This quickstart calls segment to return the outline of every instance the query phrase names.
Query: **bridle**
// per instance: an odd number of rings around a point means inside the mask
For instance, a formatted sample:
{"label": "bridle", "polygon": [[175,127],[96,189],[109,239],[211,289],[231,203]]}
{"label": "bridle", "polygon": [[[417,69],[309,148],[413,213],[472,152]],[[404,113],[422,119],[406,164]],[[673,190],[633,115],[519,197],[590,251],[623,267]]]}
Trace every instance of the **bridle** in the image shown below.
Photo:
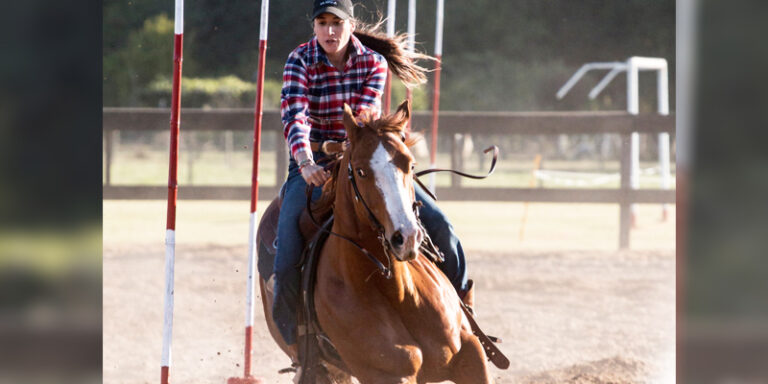
{"label": "bridle", "polygon": [[[386,239],[384,227],[374,214],[360,193],[351,166],[351,161],[348,161],[348,177],[353,187],[355,194],[355,200],[361,202],[369,215],[369,220],[371,225],[376,232],[387,260],[387,267],[369,251],[352,239],[346,236],[339,234],[328,229],[318,223],[312,212],[311,205],[311,196],[312,186],[308,184],[307,191],[307,211],[311,219],[316,226],[327,233],[338,237],[350,243],[360,250],[366,257],[370,259],[386,279],[392,278],[392,246],[388,239]],[[414,203],[415,215],[418,219],[418,208],[419,204]]]}
{"label": "bridle", "polygon": [[[392,259],[393,255],[391,242],[386,237],[384,227],[375,215],[363,197],[358,187],[351,163],[351,158],[347,162],[347,176],[353,188],[356,202],[360,202],[367,212],[369,222],[377,235],[387,260],[387,267],[369,251],[350,238],[326,229],[315,220],[311,207],[311,185],[308,186],[307,210],[313,223],[326,232],[349,242],[359,249],[364,255],[370,259],[386,279],[390,279],[392,275]],[[435,246],[419,218],[419,209],[423,204],[418,201],[414,201],[412,207],[419,229],[424,237],[419,250],[434,261],[444,261],[443,253]],[[494,145],[484,150],[484,154],[494,150],[491,167],[487,174],[482,176],[472,175],[450,169],[430,169],[414,173],[414,179],[433,200],[437,199],[423,184],[417,177],[427,174],[437,172],[451,172],[461,176],[476,179],[483,179],[491,175],[495,170],[499,149]]]}
{"label": "bridle", "polygon": [[[377,218],[363,197],[357,185],[356,178],[354,174],[350,159],[347,163],[347,173],[355,195],[355,201],[362,203],[363,206],[368,214],[368,218],[371,225],[377,233],[377,237],[381,244],[388,261],[389,267],[387,271],[388,277],[391,275],[392,253],[392,244],[385,234],[385,228]],[[414,200],[412,207],[417,222],[419,226],[419,231],[422,232],[423,238],[428,239],[429,237],[419,219],[419,209],[422,205],[422,203]],[[431,238],[428,242],[431,243]]]}

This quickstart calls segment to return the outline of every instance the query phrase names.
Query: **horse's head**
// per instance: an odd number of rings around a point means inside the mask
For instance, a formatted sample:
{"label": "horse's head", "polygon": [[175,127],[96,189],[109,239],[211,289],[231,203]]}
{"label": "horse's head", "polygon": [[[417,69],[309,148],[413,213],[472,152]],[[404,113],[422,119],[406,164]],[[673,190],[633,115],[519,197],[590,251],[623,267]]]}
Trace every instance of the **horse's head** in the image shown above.
{"label": "horse's head", "polygon": [[345,105],[344,112],[344,123],[350,142],[350,146],[346,153],[351,171],[350,180],[356,188],[360,196],[355,203],[355,212],[360,220],[371,221],[374,226],[380,225],[384,235],[391,245],[391,251],[398,260],[407,261],[416,258],[423,236],[415,216],[414,207],[415,196],[413,182],[414,159],[405,142],[405,127],[410,117],[410,104],[405,100],[394,114],[375,120],[365,117],[360,117],[356,120],[350,108]]}

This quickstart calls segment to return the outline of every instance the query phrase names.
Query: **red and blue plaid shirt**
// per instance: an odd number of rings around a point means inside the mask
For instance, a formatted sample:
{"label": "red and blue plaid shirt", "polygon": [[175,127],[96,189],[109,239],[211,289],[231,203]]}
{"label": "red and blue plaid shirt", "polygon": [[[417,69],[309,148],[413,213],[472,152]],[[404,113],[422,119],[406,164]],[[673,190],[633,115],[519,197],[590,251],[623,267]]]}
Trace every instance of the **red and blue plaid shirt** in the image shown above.
{"label": "red and blue plaid shirt", "polygon": [[317,41],[316,37],[296,48],[288,57],[283,74],[283,85],[281,95],[281,112],[285,138],[294,159],[299,152],[307,151],[311,154],[310,141],[317,142],[328,140],[342,141],[347,137],[343,122],[343,104],[347,103],[356,115],[366,110],[377,118],[380,113],[382,95],[388,69],[386,60],[382,55],[364,46],[353,34],[350,39],[352,48],[343,73],[333,66]]}

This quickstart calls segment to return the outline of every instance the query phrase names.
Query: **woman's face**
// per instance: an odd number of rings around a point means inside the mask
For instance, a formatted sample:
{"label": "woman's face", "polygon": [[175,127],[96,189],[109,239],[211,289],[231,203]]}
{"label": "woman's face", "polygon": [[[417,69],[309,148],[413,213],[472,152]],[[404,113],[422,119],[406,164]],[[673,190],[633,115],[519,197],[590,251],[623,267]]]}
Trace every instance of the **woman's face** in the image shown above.
{"label": "woman's face", "polygon": [[325,52],[330,55],[334,56],[345,52],[353,30],[353,23],[349,20],[344,20],[330,13],[323,13],[315,18],[313,24],[313,29],[318,41]]}

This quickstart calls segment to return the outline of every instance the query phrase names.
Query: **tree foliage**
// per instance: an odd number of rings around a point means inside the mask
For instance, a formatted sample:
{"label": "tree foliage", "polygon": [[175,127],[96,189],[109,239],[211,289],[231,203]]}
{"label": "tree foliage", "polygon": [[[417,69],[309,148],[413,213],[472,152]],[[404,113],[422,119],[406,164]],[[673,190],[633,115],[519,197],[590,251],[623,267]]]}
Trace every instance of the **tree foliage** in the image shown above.
{"label": "tree foliage", "polygon": [[[674,70],[675,6],[673,0],[586,0],[582,1],[556,0],[475,0],[471,3],[446,1],[445,10],[441,106],[446,109],[473,110],[588,109],[596,108],[623,109],[626,103],[624,86],[618,78],[597,102],[588,102],[586,92],[600,79],[595,75],[588,78],[563,101],[557,101],[553,94],[582,63],[597,61],[620,61],[632,56],[665,57]],[[106,0],[105,5],[105,105],[136,105],[142,102],[139,96],[145,87],[158,76],[170,77],[172,39],[146,23],[172,11],[169,7],[150,0]],[[211,78],[233,75],[245,81],[255,81],[259,39],[260,2],[239,0],[226,1],[200,0],[186,4],[184,74],[192,77]],[[312,35],[309,17],[311,2],[280,2],[270,3],[266,78],[280,82],[284,62],[289,52]],[[436,1],[419,1],[417,5],[417,47],[431,55],[434,51]],[[386,1],[357,0],[356,16],[367,23],[379,20],[386,7]],[[655,83],[641,77],[642,109],[652,109],[655,102]],[[401,0],[397,6],[396,25],[399,31],[406,31],[407,5]],[[675,73],[671,71],[670,84],[673,90]]]}

